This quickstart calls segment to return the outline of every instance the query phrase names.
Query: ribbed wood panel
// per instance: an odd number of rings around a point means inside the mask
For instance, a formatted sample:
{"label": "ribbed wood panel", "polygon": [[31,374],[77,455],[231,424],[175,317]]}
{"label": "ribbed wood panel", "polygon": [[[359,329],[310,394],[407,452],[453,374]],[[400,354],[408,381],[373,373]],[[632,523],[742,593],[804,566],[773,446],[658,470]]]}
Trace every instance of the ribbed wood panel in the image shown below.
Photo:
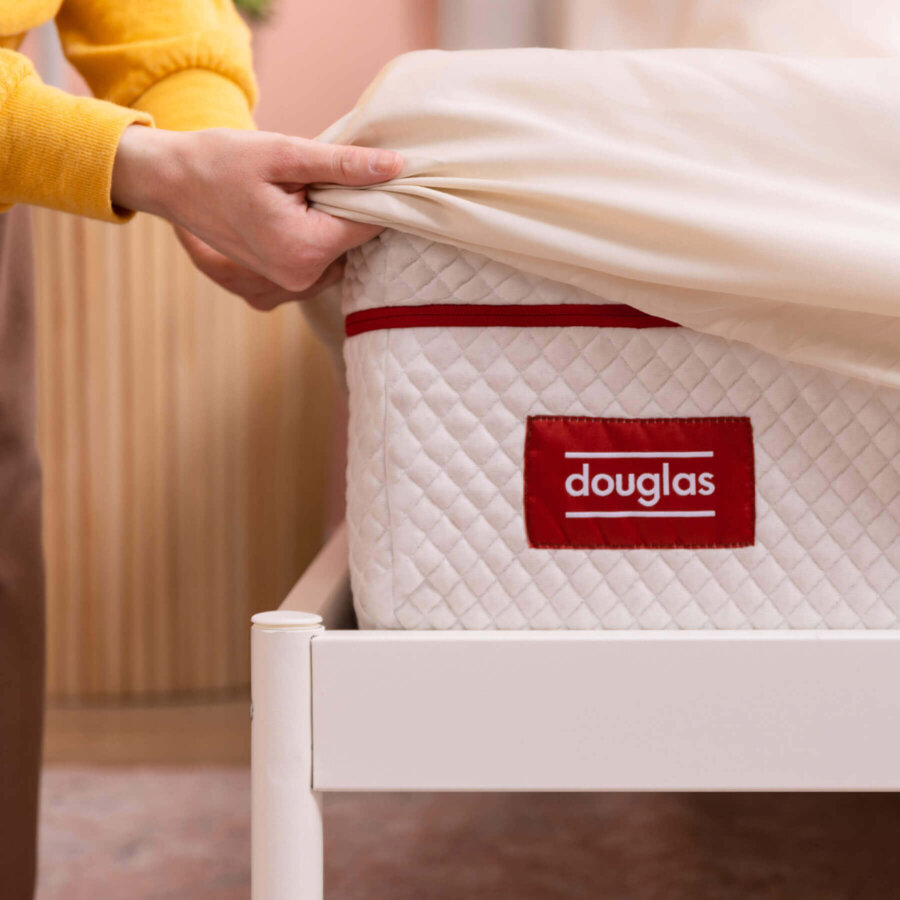
{"label": "ribbed wood panel", "polygon": [[48,687],[57,700],[215,691],[247,685],[249,674],[248,615],[277,605],[321,543],[334,386],[330,365],[296,306],[265,315],[252,311],[195,272],[166,224],[143,216],[126,227],[108,226],[38,209],[35,216],[38,283],[39,428],[45,476],[45,544],[48,567]]}

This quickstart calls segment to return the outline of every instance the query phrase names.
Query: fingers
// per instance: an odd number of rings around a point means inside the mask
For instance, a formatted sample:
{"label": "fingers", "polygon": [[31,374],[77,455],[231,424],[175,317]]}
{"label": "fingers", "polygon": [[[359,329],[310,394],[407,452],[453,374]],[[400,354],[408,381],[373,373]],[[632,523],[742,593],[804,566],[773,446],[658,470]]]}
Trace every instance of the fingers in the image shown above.
{"label": "fingers", "polygon": [[273,161],[272,174],[275,180],[281,182],[306,184],[311,183],[331,183],[352,186],[364,186],[383,182],[398,176],[403,166],[403,158],[397,153],[388,150],[324,144],[292,137]]}
{"label": "fingers", "polygon": [[302,291],[293,294],[291,299],[300,300],[314,298],[323,290],[341,281],[344,275],[345,259],[342,257],[333,261],[324,271],[315,283],[310,287]]}
{"label": "fingers", "polygon": [[203,273],[220,284],[228,268],[237,268],[235,263],[227,257],[211,247],[186,229],[176,226],[174,230],[179,241],[187,252],[194,264]]}
{"label": "fingers", "polygon": [[303,292],[316,285],[323,272],[337,259],[341,257],[349,250],[370,240],[383,230],[381,226],[355,222],[334,217],[319,210],[304,205],[296,207],[275,232],[266,247],[266,253],[259,256],[259,264],[252,266],[285,289],[296,293]]}
{"label": "fingers", "polygon": [[308,208],[307,215],[310,226],[308,231],[309,239],[317,247],[322,248],[327,262],[344,254],[349,250],[365,243],[376,236],[384,230],[382,226],[356,222],[332,216],[314,208]]}
{"label": "fingers", "polygon": [[286,302],[297,301],[316,296],[327,287],[340,281],[343,275],[344,263],[343,257],[334,260],[322,271],[308,272],[300,280],[306,287],[301,290],[290,290],[256,272],[229,259],[183,228],[175,227],[177,236],[198,269],[224,289],[243,298],[253,308],[260,311],[269,311]]}

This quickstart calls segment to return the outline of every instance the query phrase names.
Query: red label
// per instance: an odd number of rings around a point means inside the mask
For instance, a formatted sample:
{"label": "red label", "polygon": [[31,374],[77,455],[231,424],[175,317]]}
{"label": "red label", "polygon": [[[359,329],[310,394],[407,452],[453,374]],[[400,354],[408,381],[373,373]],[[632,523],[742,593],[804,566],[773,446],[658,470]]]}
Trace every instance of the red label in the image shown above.
{"label": "red label", "polygon": [[524,503],[526,527],[530,545],[539,548],[722,548],[753,545],[755,538],[755,489],[752,427],[748,417],[721,417],[669,419],[637,419],[537,416],[528,418],[525,446]]}

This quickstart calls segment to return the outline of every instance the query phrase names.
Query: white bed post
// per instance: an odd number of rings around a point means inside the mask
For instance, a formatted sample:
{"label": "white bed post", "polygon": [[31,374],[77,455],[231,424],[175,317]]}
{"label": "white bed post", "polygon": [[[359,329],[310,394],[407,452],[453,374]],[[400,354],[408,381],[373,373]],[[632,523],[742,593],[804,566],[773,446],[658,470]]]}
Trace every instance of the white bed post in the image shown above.
{"label": "white bed post", "polygon": [[251,644],[252,668],[252,900],[323,900],[323,836],[320,797],[312,788],[311,665],[311,642],[314,635],[324,630],[320,616],[296,611],[280,610],[253,615]]}

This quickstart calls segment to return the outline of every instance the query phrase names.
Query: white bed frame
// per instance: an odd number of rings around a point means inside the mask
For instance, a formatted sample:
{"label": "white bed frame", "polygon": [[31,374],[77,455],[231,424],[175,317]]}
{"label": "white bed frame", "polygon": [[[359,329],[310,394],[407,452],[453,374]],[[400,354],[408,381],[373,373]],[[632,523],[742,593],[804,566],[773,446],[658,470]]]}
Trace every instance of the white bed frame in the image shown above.
{"label": "white bed frame", "polygon": [[320,794],[327,791],[536,791],[898,790],[900,778],[900,633],[894,631],[664,632],[359,632],[345,627],[352,622],[345,528],[340,528],[277,611],[254,615],[252,633],[252,838],[253,900],[323,900],[323,839]]}

